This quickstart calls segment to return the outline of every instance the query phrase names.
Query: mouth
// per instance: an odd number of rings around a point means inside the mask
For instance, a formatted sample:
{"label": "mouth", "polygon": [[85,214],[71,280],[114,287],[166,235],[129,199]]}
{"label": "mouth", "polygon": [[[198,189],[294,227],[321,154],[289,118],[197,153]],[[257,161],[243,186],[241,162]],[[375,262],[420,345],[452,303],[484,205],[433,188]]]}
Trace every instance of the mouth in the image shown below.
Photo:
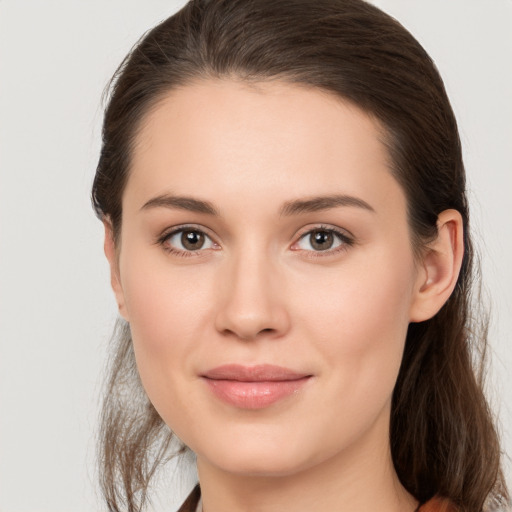
{"label": "mouth", "polygon": [[299,372],[286,368],[272,365],[265,365],[248,366],[231,364],[217,367],[210,370],[201,375],[211,392],[218,398],[229,405],[244,409],[261,409],[297,394],[306,384],[313,375]]}

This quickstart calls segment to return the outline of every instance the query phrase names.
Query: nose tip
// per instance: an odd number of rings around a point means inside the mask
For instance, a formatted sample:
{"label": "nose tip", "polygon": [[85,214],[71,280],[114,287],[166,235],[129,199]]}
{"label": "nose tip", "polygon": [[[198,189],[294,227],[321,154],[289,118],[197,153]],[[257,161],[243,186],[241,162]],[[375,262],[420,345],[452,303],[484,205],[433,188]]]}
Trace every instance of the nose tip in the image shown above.
{"label": "nose tip", "polygon": [[[236,311],[232,310],[228,311],[224,310],[224,315],[219,315],[218,330],[225,335],[233,335],[239,339],[247,341],[263,337],[279,336],[284,331],[275,313],[257,315],[253,314],[247,314],[241,311]],[[260,309],[261,305],[252,307]]]}
{"label": "nose tip", "polygon": [[260,264],[254,265],[249,269],[247,264],[231,272],[230,279],[225,281],[219,297],[219,306],[216,321],[216,329],[224,335],[231,335],[243,340],[251,340],[264,337],[278,337],[284,334],[289,328],[289,318],[281,288],[277,279],[272,279],[272,269]]}
{"label": "nose tip", "polygon": [[257,301],[244,304],[237,298],[232,297],[230,303],[224,306],[217,317],[217,330],[225,335],[232,335],[242,340],[251,340],[264,337],[277,337],[283,334],[287,329],[288,320],[285,313],[278,305],[266,304],[261,301]]}

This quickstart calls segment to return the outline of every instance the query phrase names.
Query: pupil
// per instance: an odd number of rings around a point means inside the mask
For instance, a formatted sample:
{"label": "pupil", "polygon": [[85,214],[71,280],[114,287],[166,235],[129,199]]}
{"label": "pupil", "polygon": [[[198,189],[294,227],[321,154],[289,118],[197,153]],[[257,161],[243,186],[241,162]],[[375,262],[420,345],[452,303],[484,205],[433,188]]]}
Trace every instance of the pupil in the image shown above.
{"label": "pupil", "polygon": [[202,233],[194,231],[187,231],[182,234],[181,238],[182,246],[188,250],[198,250],[203,246],[204,242],[204,236]]}
{"label": "pupil", "polygon": [[333,234],[327,231],[316,231],[312,233],[310,241],[313,248],[319,250],[327,250],[332,247],[334,239],[333,238]]}

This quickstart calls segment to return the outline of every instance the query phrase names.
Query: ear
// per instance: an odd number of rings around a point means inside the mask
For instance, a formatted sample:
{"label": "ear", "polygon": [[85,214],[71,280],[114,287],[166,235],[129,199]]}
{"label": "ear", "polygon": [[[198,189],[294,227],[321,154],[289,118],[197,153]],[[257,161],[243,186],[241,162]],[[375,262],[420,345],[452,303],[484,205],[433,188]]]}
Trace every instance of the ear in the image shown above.
{"label": "ear", "polygon": [[438,217],[437,226],[438,233],[436,239],[428,245],[420,265],[411,306],[410,317],[410,322],[420,322],[432,318],[441,308],[449,298],[455,287],[462,263],[464,251],[463,232],[463,223],[461,215],[458,211],[451,209],[443,211]]}
{"label": "ear", "polygon": [[113,230],[111,223],[109,219],[104,219],[103,222],[105,230],[104,247],[104,251],[110,266],[111,287],[112,287],[118,306],[119,312],[125,320],[129,321],[126,309],[125,300],[120,278],[118,256],[115,244]]}

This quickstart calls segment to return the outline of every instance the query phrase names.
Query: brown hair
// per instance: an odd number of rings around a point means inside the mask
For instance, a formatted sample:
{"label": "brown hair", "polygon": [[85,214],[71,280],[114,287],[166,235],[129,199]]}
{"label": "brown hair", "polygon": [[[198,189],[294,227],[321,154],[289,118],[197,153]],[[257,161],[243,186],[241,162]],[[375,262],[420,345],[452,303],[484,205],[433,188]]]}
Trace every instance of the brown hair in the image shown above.
{"label": "brown hair", "polygon": [[[482,372],[486,346],[485,318],[473,310],[472,289],[474,275],[463,162],[457,125],[440,76],[425,50],[396,20],[361,0],[193,0],[177,13],[147,33],[126,58],[114,75],[103,125],[103,145],[91,196],[98,216],[111,220],[116,241],[121,233],[121,199],[130,168],[130,157],[141,120],[170,89],[201,79],[226,78],[249,81],[279,80],[326,90],[354,104],[377,119],[385,127],[394,176],[406,192],[413,247],[420,252],[425,243],[435,237],[438,213],[453,208],[462,214],[465,232],[465,257],[455,291],[439,313],[430,320],[409,325],[403,360],[393,396],[390,433],[393,462],[403,486],[422,503],[436,495],[451,499],[462,511],[480,512],[494,500],[505,502],[508,493],[500,471],[500,448],[492,417],[482,390]],[[169,457],[172,435],[148,400],[138,379],[128,325],[123,325],[114,350],[102,415],[100,454],[102,488],[110,510],[141,510],[148,496],[148,484],[157,467]]]}

